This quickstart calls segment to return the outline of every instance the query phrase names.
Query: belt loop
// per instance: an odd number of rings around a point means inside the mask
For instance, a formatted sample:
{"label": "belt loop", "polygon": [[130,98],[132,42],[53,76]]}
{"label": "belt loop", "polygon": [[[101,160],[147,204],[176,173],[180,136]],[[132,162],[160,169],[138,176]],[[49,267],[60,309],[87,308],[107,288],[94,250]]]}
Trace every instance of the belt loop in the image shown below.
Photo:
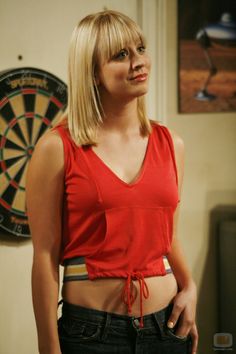
{"label": "belt loop", "polygon": [[111,314],[107,312],[106,313],[106,317],[105,322],[101,336],[101,340],[105,340],[107,335],[109,324],[110,326],[111,320]]}
{"label": "belt loop", "polygon": [[160,332],[161,336],[165,336],[165,332],[166,326],[167,321],[171,313],[173,306],[173,305],[171,302],[167,307],[159,311],[152,314],[153,315],[157,325]]}
{"label": "belt loop", "polygon": [[154,312],[156,313],[152,313],[153,317],[154,317],[154,321],[156,324],[159,332],[162,337],[163,337],[164,333],[165,334],[164,332],[163,323],[160,318],[157,317],[159,317],[158,314],[159,313]]}
{"label": "belt loop", "polygon": [[63,299],[61,299],[58,303],[57,309],[58,308],[59,308],[60,305],[63,304]]}

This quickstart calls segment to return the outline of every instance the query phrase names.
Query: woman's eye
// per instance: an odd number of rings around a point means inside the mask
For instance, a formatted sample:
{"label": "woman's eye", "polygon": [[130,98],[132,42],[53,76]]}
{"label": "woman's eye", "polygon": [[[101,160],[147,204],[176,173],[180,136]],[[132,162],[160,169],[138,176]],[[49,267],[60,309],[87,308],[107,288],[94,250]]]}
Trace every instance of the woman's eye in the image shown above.
{"label": "woman's eye", "polygon": [[138,49],[138,51],[142,53],[146,51],[146,48],[143,46],[139,46]]}
{"label": "woman's eye", "polygon": [[121,59],[125,58],[128,54],[128,51],[124,49],[122,49],[117,55],[116,54],[114,58],[117,59]]}

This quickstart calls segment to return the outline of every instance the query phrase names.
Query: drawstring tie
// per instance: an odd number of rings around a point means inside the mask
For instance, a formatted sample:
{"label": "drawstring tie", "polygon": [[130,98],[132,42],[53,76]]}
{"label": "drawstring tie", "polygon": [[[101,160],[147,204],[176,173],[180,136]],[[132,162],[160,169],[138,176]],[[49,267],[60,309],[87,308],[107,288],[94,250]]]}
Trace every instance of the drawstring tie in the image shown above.
{"label": "drawstring tie", "polygon": [[122,298],[123,302],[127,305],[128,310],[128,314],[131,315],[132,308],[132,304],[133,304],[135,300],[134,291],[133,293],[134,288],[133,286],[132,279],[134,279],[138,280],[139,284],[140,292],[140,326],[142,329],[144,325],[143,320],[143,296],[146,300],[149,296],[149,290],[144,278],[144,275],[140,272],[130,272],[128,275],[122,294]]}

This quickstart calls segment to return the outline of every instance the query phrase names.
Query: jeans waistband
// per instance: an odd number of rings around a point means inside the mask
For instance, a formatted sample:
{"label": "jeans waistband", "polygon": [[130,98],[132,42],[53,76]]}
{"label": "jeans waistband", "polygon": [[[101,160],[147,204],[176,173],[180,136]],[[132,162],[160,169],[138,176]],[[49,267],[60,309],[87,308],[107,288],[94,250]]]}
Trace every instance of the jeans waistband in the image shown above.
{"label": "jeans waistband", "polygon": [[[138,327],[140,317],[119,314],[85,307],[68,303],[63,300],[62,303],[63,303],[62,310],[62,315],[77,319],[84,320],[88,322],[95,323],[102,323],[106,322],[109,316],[109,321],[110,325],[113,325],[117,327],[129,327],[131,322],[137,321],[137,325]],[[166,323],[171,313],[173,306],[172,302],[168,306],[156,312],[149,314],[143,316],[143,320],[144,328],[155,326],[156,324],[163,329],[163,324]]]}

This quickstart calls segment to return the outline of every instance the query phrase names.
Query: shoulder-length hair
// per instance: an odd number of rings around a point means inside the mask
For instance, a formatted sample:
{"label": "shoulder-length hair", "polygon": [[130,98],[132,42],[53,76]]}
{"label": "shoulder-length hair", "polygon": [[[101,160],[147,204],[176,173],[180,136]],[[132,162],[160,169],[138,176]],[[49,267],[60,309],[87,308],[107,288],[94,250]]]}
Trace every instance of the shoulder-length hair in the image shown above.
{"label": "shoulder-length hair", "polygon": [[[68,73],[68,106],[61,120],[67,127],[71,137],[77,145],[97,145],[97,127],[103,123],[104,114],[95,77],[99,62],[111,58],[132,41],[141,43],[145,46],[145,39],[141,30],[137,24],[127,16],[119,12],[107,10],[99,13],[89,15],[82,19],[74,29],[72,35],[69,48]],[[152,130],[150,122],[146,115],[144,95],[137,98],[137,106],[138,116],[140,123],[140,132],[142,136],[148,135]]]}

